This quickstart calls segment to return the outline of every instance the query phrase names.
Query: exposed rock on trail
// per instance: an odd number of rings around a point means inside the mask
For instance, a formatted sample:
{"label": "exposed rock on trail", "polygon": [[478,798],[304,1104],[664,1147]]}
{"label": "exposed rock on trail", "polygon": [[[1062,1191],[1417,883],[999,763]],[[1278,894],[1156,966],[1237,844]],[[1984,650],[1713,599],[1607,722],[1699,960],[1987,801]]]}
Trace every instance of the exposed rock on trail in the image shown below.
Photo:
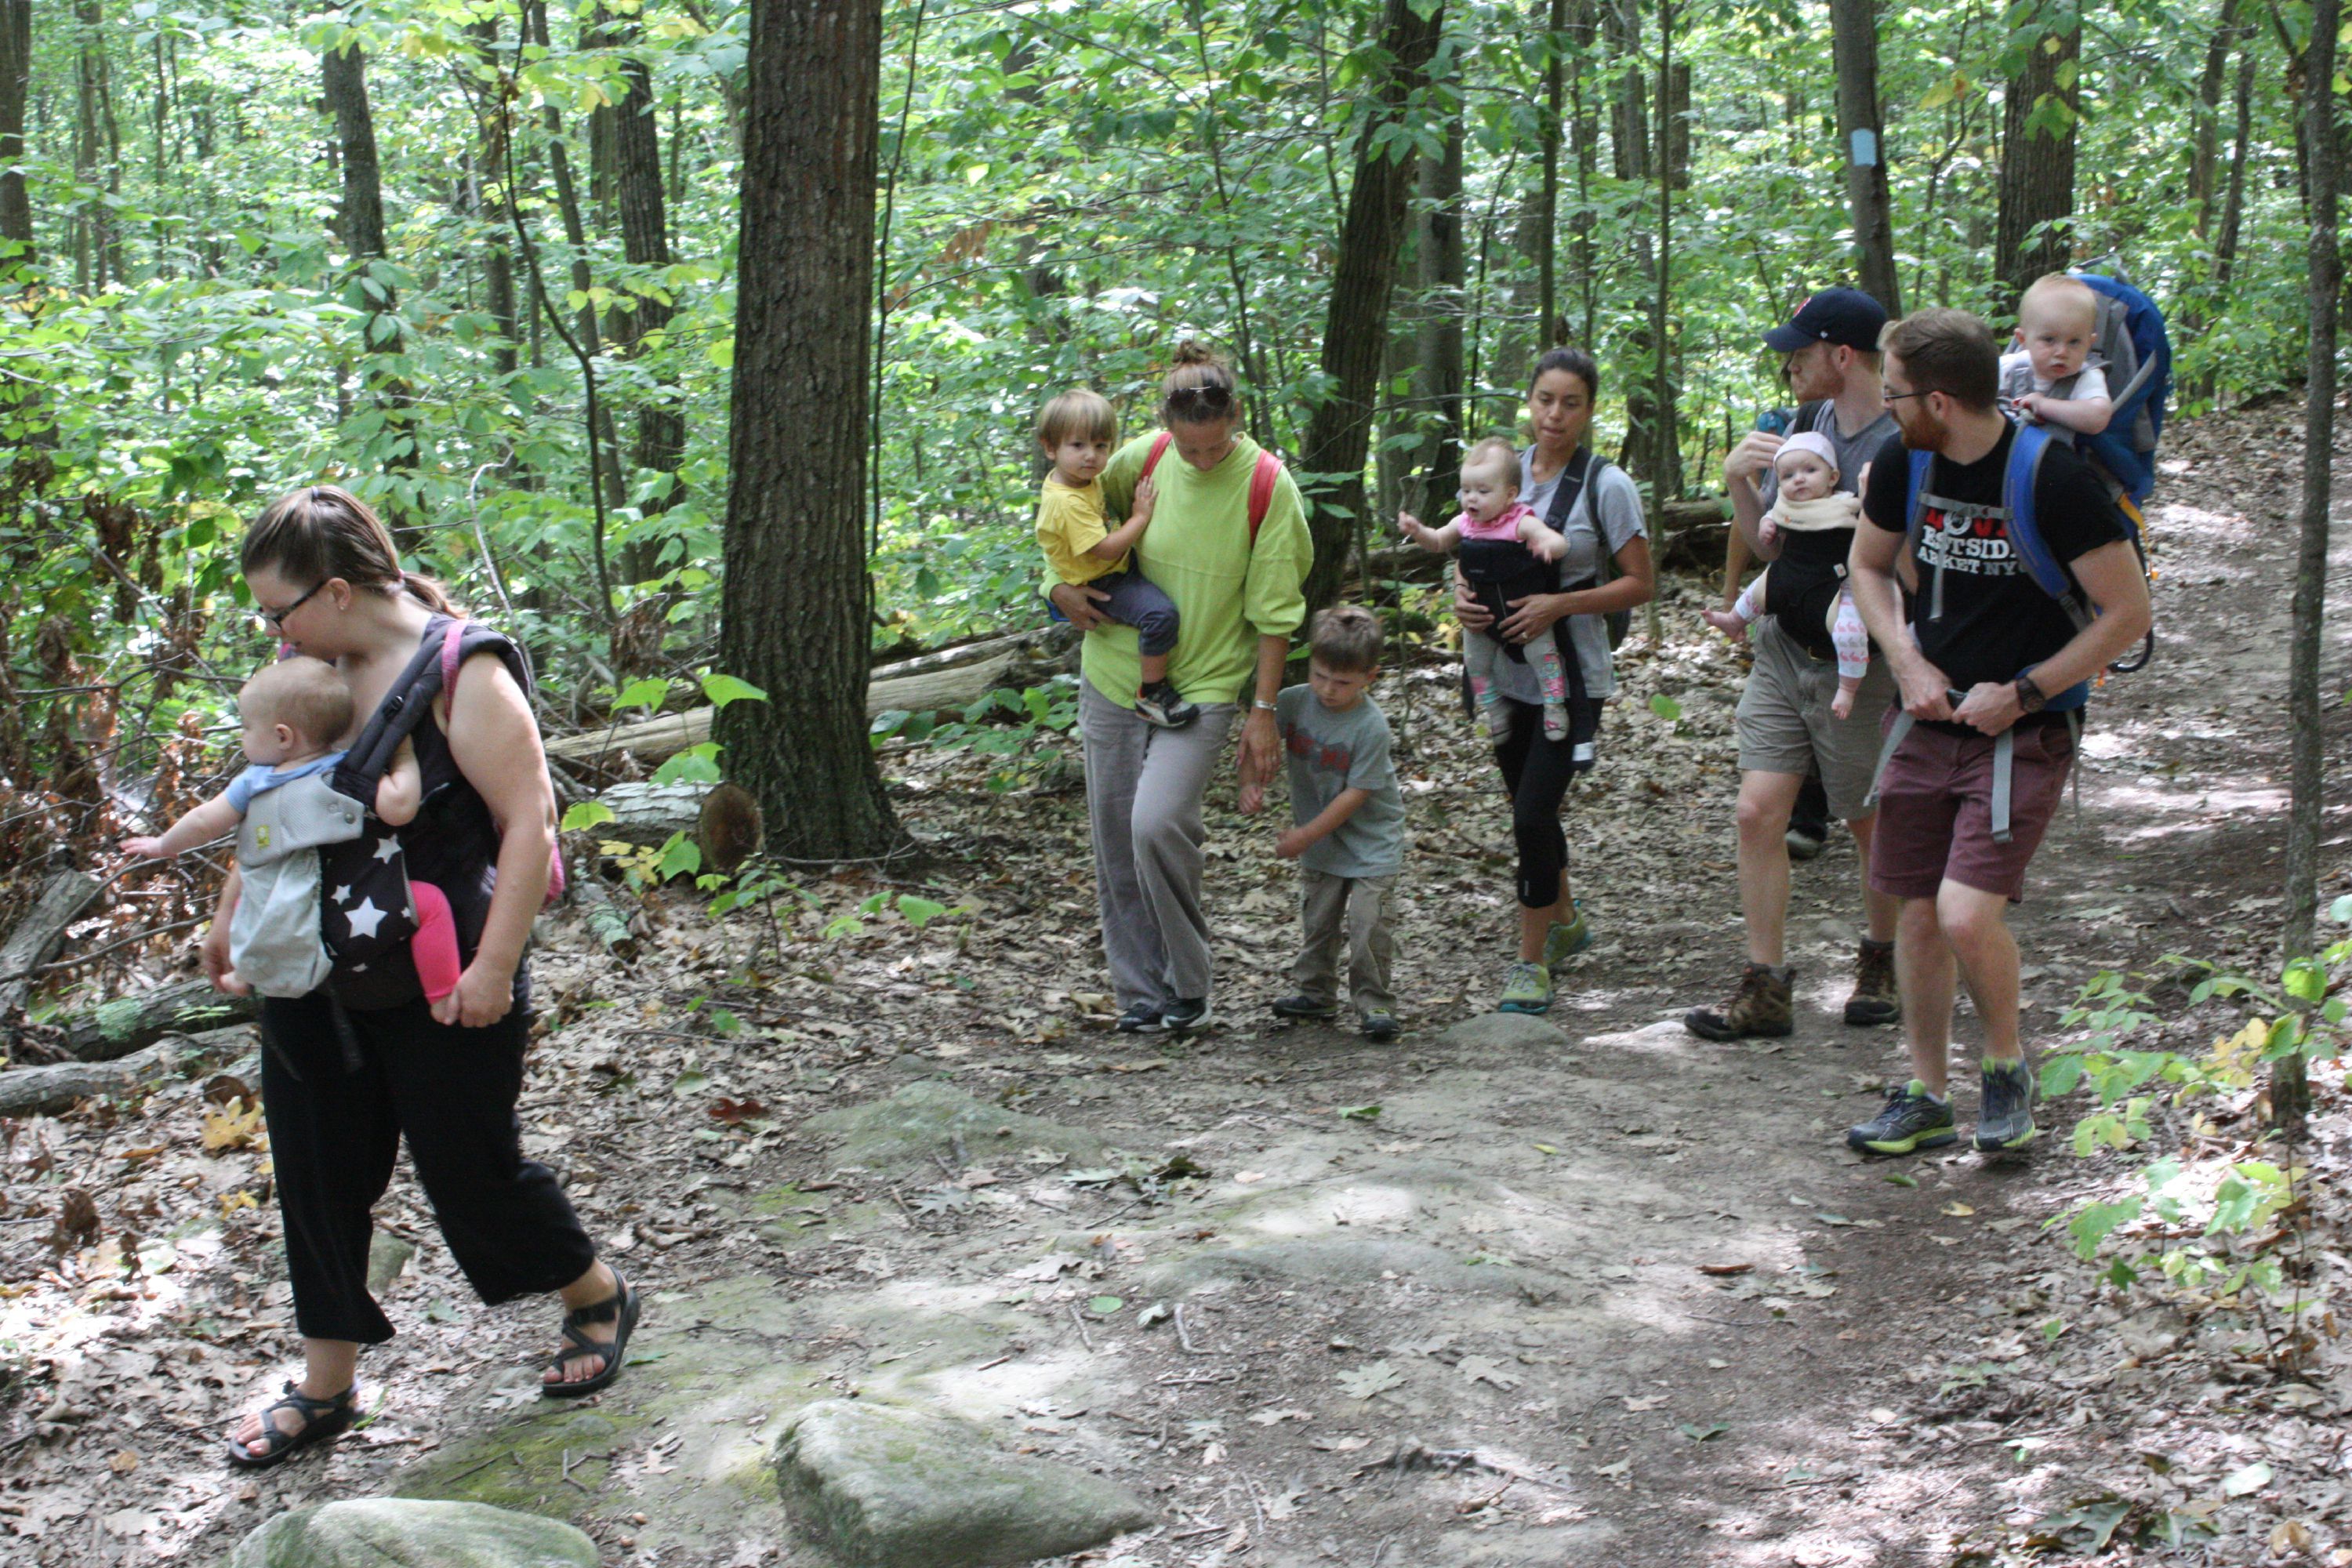
{"label": "exposed rock on trail", "polygon": [[988,1434],[971,1423],[919,1410],[830,1399],[810,1406],[793,1418],[777,1443],[775,1461],[783,1495],[798,1524],[853,1568],[992,1568],[1072,1552],[1150,1524],[1154,1511],[1126,1490],[1070,1466],[1003,1456],[993,1451]]}

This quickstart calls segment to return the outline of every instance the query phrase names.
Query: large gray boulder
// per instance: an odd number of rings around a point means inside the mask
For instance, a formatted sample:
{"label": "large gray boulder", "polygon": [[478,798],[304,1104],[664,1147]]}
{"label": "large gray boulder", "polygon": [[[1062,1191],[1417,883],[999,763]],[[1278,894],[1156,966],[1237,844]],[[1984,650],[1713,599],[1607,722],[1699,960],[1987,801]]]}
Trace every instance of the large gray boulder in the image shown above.
{"label": "large gray boulder", "polygon": [[599,1553],[588,1536],[567,1523],[474,1503],[374,1498],[335,1501],[283,1513],[246,1535],[226,1568],[597,1568]]}
{"label": "large gray boulder", "polygon": [[836,1157],[842,1164],[883,1171],[915,1164],[929,1169],[936,1155],[972,1163],[1016,1157],[1023,1152],[1040,1147],[1092,1164],[1105,1152],[1102,1140],[1094,1133],[982,1102],[937,1079],[907,1084],[884,1100],[809,1118],[803,1127],[820,1137],[839,1140]]}
{"label": "large gray boulder", "polygon": [[811,1405],[796,1415],[781,1434],[773,1455],[787,1509],[799,1527],[852,1568],[985,1568],[1076,1552],[1152,1522],[1153,1511],[1124,1488],[1069,1465],[1003,1455],[982,1428],[963,1420],[908,1408],[836,1399]]}

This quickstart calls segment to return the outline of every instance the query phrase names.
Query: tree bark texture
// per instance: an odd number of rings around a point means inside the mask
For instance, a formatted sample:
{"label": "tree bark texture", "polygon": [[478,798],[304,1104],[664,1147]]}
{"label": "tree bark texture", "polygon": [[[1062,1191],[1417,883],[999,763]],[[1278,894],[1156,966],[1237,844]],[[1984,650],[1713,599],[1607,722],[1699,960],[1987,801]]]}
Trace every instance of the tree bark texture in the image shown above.
{"label": "tree bark texture", "polygon": [[[582,209],[559,110],[551,101],[541,109],[551,175],[555,187],[558,209],[569,249],[572,289],[584,299],[577,312],[574,331],[592,375],[593,360],[602,353],[602,336],[593,304],[584,302],[593,285]],[[605,503],[617,508],[626,499],[617,455],[617,442],[608,406],[600,400],[591,438],[593,468],[604,487]],[[550,48],[545,0],[526,0],[524,25],[542,49]]]}
{"label": "tree bark texture", "polygon": [[1307,499],[1316,556],[1305,586],[1309,613],[1335,601],[1341,584],[1351,534],[1366,506],[1363,472],[1377,400],[1390,307],[1415,168],[1405,141],[1382,142],[1381,131],[1403,123],[1411,98],[1423,89],[1443,23],[1442,4],[1423,16],[1409,0],[1386,0],[1380,42],[1390,64],[1363,124],[1354,184],[1350,189],[1324,333],[1321,365],[1330,383],[1329,395],[1313,410],[1300,464],[1306,472],[1341,476],[1334,483],[1318,484]]}
{"label": "tree bark texture", "polygon": [[[2310,957],[2315,946],[2327,734],[2321,710],[2321,658],[2328,559],[2341,259],[2337,232],[2342,152],[2336,134],[2335,79],[2341,0],[2315,0],[2303,80],[2306,95],[2301,120],[2307,173],[2309,352],[2307,367],[2301,530],[2292,606],[2289,658],[2290,807],[2286,837],[2282,955],[2289,961]],[[2311,1096],[2303,1058],[2298,1053],[2273,1063],[2271,1086],[2272,1121],[2282,1128],[2299,1131],[2310,1110]]]}
{"label": "tree bark texture", "polygon": [[[625,61],[622,71],[629,91],[616,107],[613,130],[616,160],[616,191],[626,261],[635,268],[667,268],[672,260],[667,237],[656,104],[646,62],[634,56]],[[637,468],[675,477],[685,448],[685,420],[673,386],[666,383],[639,406],[633,459]],[[675,313],[672,305],[647,295],[636,294],[632,310],[615,311],[610,321],[616,347],[632,357],[643,353],[648,341],[666,328]],[[652,574],[655,551],[640,547],[631,550],[627,575],[637,581]],[[680,497],[674,485],[667,492],[648,498],[643,508],[648,516],[668,510]]]}
{"label": "tree bark texture", "polygon": [[16,247],[0,258],[0,272],[31,261],[34,235],[28,195],[23,176],[12,168],[25,158],[24,131],[31,67],[31,0],[0,0],[0,247]]}
{"label": "tree bark texture", "polygon": [[2073,212],[2077,139],[2078,66],[2081,34],[2078,13],[2060,10],[2062,0],[2044,0],[2035,17],[2023,64],[2009,84],[2005,104],[1993,270],[2012,303],[2037,277],[2066,268],[2072,245],[2064,232],[2046,232],[2039,238],[2031,237],[2037,226],[2061,223]]}
{"label": "tree bark texture", "polygon": [[2231,56],[2239,44],[2243,30],[2239,21],[2241,0],[2225,0],[2209,42],[2199,85],[2189,171],[2189,199],[2195,215],[2196,231],[2201,237],[2210,237],[2218,215],[2213,205],[2216,198],[2221,103]]}
{"label": "tree bark texture", "polygon": [[1436,421],[1434,444],[1430,447],[1423,493],[1414,499],[1425,517],[1439,515],[1454,496],[1464,437],[1463,416],[1466,268],[1464,238],[1465,103],[1457,91],[1448,111],[1443,156],[1424,163],[1422,172],[1423,216],[1418,247],[1424,301],[1420,327],[1416,389]]}
{"label": "tree bark texture", "polygon": [[[501,340],[492,355],[495,372],[503,380],[518,370],[521,335],[508,205],[513,195],[506,189],[507,149],[507,119],[502,103],[495,103],[480,119],[478,154],[482,199],[480,216],[486,227],[482,260],[486,308],[497,325]],[[492,16],[475,23],[470,29],[487,66],[499,69],[499,20]]]}
{"label": "tree bark texture", "polygon": [[1891,319],[1902,314],[1894,239],[1878,81],[1876,0],[1832,0],[1832,11],[1837,109],[1861,289],[1884,306]]}
{"label": "tree bark texture", "polygon": [[864,525],[882,0],[751,0],[750,35],[720,668],[767,690],[768,702],[735,702],[718,716],[725,767],[759,799],[772,845],[787,858],[826,859],[882,855],[904,841],[879,780],[865,719],[870,587],[866,570]]}
{"label": "tree bark texture", "polygon": [[1534,342],[1539,353],[1560,340],[1557,324],[1560,316],[1557,282],[1559,174],[1559,160],[1564,136],[1567,31],[1570,0],[1548,0],[1547,64],[1544,77],[1540,189],[1533,209],[1534,238],[1538,268],[1538,310]]}

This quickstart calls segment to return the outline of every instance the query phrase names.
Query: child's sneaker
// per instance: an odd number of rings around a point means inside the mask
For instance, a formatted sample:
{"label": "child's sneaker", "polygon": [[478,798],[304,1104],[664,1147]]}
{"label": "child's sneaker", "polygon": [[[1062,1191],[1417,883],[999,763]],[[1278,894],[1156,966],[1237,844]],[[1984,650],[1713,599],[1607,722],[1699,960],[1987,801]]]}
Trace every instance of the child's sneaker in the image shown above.
{"label": "child's sneaker", "polygon": [[1570,719],[1569,710],[1565,703],[1546,702],[1543,706],[1543,726],[1545,737],[1549,741],[1558,742],[1567,739],[1570,733]]}
{"label": "child's sneaker", "polygon": [[1164,1005],[1160,1016],[1160,1027],[1167,1032],[1179,1033],[1209,1026],[1213,1021],[1207,998],[1180,999]]}
{"label": "child's sneaker", "polygon": [[1280,997],[1270,1004],[1271,1010],[1278,1016],[1295,1020],[1328,1020],[1336,1016],[1339,1009],[1336,1004],[1324,1001],[1302,994]]}
{"label": "child's sneaker", "polygon": [[1360,1026],[1362,1037],[1375,1043],[1388,1043],[1393,1041],[1399,1034],[1399,1024],[1392,1015],[1381,1012],[1372,1012],[1361,1016]]}
{"label": "child's sneaker", "polygon": [[1195,721],[1201,713],[1198,706],[1182,699],[1171,683],[1164,679],[1142,689],[1139,694],[1135,707],[1137,714],[1154,726],[1168,729],[1181,729]]}

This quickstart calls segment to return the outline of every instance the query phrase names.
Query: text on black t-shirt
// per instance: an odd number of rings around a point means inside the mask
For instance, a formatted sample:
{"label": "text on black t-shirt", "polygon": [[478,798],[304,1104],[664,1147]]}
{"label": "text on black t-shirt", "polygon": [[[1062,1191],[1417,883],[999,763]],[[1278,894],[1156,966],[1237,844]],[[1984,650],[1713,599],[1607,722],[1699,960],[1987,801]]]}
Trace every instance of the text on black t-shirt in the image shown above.
{"label": "text on black t-shirt", "polygon": [[[1924,509],[1916,560],[1916,596],[1906,595],[1906,610],[1923,655],[1960,691],[1985,682],[2004,682],[2061,650],[2077,632],[2063,608],[2034,582],[2011,545],[2005,520],[1970,516],[1949,517],[1932,505]],[[2053,443],[2041,462],[2034,490],[2035,523],[2052,555],[2063,564],[2129,536],[2124,520],[2096,476],[2074,451]],[[1926,492],[1956,502],[1999,508],[2015,431],[2006,426],[1996,447],[1975,463],[1957,464],[1938,455],[1930,463]],[[1898,534],[1906,531],[1910,456],[1899,435],[1889,439],[1873,464],[1864,512],[1874,526]],[[1937,576],[1942,578],[1940,615],[1935,615]]]}

